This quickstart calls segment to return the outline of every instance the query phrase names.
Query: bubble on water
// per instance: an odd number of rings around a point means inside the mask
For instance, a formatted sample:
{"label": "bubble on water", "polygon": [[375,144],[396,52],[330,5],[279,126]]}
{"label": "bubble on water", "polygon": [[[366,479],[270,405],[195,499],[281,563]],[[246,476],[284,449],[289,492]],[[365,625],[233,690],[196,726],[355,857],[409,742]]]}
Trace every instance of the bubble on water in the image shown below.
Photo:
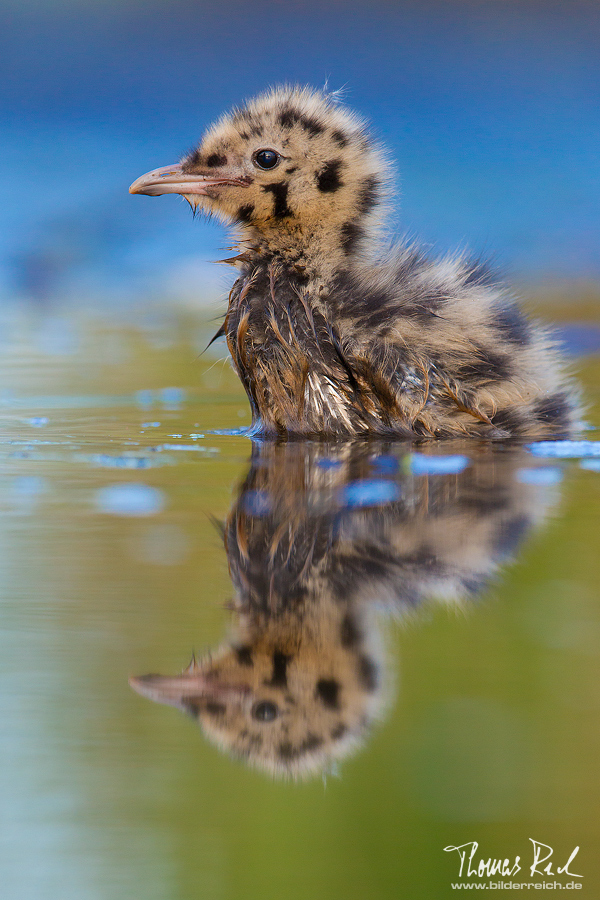
{"label": "bubble on water", "polygon": [[423,475],[427,474],[434,475],[457,474],[462,472],[469,464],[469,458],[461,455],[437,456],[428,456],[416,453],[410,456],[409,461],[409,468],[413,475]]}
{"label": "bubble on water", "polygon": [[600,458],[591,458],[589,459],[585,459],[580,462],[580,468],[591,471],[600,472]]}
{"label": "bubble on water", "polygon": [[563,478],[563,473],[561,469],[556,467],[540,467],[538,468],[525,468],[519,469],[516,473],[516,480],[522,484],[541,485],[553,485],[561,482]]}
{"label": "bubble on water", "polygon": [[161,423],[157,421],[153,421],[155,422],[148,422],[142,423],[141,427],[144,428],[155,428],[160,427]]}
{"label": "bubble on water", "polygon": [[351,508],[380,505],[398,500],[401,494],[399,485],[393,481],[374,479],[366,479],[350,483],[341,491],[341,499],[344,506]]}
{"label": "bubble on water", "polygon": [[573,458],[600,457],[600,442],[586,441],[556,440],[558,441],[543,441],[537,442],[527,445],[527,449],[535,456],[549,458]]}
{"label": "bubble on water", "polygon": [[140,390],[135,393],[135,401],[137,405],[144,408],[148,408],[152,406],[154,402],[154,391],[145,389],[144,390]]}
{"label": "bubble on water", "polygon": [[25,421],[29,424],[34,427],[43,427],[49,423],[49,418],[42,416],[35,416],[37,417],[32,417],[26,420]]}
{"label": "bubble on water", "polygon": [[185,390],[179,387],[167,387],[162,389],[158,392],[161,403],[168,409],[176,409],[183,403],[186,397],[186,393]]}
{"label": "bubble on water", "polygon": [[166,499],[162,490],[140,483],[130,483],[109,485],[96,491],[94,500],[96,508],[101,512],[115,515],[128,516],[146,516],[155,514],[163,510],[166,504]]}

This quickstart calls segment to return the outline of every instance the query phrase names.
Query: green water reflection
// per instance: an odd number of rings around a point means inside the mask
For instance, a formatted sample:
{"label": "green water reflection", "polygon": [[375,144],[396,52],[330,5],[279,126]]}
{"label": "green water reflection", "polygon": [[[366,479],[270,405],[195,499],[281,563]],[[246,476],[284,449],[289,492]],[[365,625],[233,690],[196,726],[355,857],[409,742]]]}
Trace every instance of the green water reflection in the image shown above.
{"label": "green water reflection", "polygon": [[[3,894],[13,898],[267,898],[453,897],[459,859],[442,848],[477,840],[483,857],[521,857],[526,882],[533,838],[551,845],[561,866],[576,845],[582,847],[571,871],[584,873],[584,895],[598,894],[599,616],[598,520],[600,473],[560,462],[558,476],[532,483],[517,472],[558,467],[515,452],[466,449],[470,465],[453,475],[417,475],[407,467],[405,448],[256,447],[241,435],[210,433],[249,423],[245,401],[228,363],[197,357],[206,331],[191,317],[146,326],[79,322],[70,352],[50,354],[36,348],[36,322],[21,321],[1,359],[4,389],[0,477],[2,484],[2,722]],[[370,623],[360,622],[381,680],[358,746],[340,760],[339,773],[298,782],[273,779],[207,742],[193,718],[136,696],[127,677],[145,672],[178,673],[194,649],[199,660],[225,643],[240,622],[239,596],[271,598],[273,609],[302,569],[313,597],[330,597],[342,556],[353,577],[343,584]],[[249,535],[257,538],[246,558],[272,567],[266,588],[239,550]],[[599,366],[590,358],[578,366],[593,403]],[[102,491],[139,484],[141,492],[108,496]],[[277,531],[281,556],[267,553]],[[217,522],[229,529],[226,553]],[[320,645],[314,662],[320,667],[328,647]],[[290,535],[303,538],[289,556]]]}

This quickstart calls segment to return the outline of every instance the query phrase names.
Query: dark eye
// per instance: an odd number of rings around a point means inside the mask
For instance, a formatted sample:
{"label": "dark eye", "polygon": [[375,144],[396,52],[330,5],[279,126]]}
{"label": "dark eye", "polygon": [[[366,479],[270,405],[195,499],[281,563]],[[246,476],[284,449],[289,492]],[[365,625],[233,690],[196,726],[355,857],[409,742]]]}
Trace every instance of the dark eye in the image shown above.
{"label": "dark eye", "polygon": [[272,169],[277,166],[280,160],[280,157],[276,150],[268,149],[264,149],[255,152],[253,156],[253,161],[255,165],[263,169]]}
{"label": "dark eye", "polygon": [[276,704],[268,701],[261,701],[254,704],[251,713],[252,717],[258,721],[265,722],[273,721],[278,715],[278,708]]}

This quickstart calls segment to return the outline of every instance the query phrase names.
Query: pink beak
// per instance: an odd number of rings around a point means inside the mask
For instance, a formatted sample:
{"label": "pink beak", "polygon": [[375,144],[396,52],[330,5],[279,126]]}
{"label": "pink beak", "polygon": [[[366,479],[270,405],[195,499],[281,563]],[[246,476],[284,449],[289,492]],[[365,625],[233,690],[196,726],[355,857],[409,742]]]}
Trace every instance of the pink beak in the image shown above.
{"label": "pink beak", "polygon": [[187,671],[178,676],[172,677],[153,674],[129,678],[129,684],[137,693],[153,701],[175,706],[179,708],[185,708],[186,701],[237,699],[241,701],[250,690],[249,685],[237,684],[226,684],[197,672]]}
{"label": "pink beak", "polygon": [[252,179],[242,177],[237,178],[220,175],[183,174],[181,164],[175,164],[146,173],[136,180],[129,188],[130,194],[143,194],[154,196],[170,193],[175,193],[185,195],[206,195],[211,187],[225,185],[247,186]]}

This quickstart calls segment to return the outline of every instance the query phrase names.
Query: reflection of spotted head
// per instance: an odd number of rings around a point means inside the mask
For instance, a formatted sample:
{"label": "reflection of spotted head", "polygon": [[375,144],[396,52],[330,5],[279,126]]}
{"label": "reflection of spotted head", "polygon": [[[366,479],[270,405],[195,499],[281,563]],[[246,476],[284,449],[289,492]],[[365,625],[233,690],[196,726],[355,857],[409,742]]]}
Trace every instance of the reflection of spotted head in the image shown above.
{"label": "reflection of spotted head", "polygon": [[390,683],[378,627],[383,614],[399,615],[407,622],[423,603],[434,600],[460,607],[477,596],[512,556],[531,526],[542,521],[557,498],[553,487],[522,479],[523,466],[531,465],[531,458],[522,448],[474,454],[455,474],[416,475],[411,469],[417,462],[438,472],[445,458],[437,452],[407,459],[404,446],[369,442],[325,444],[314,442],[262,442],[255,447],[252,466],[223,529],[234,593],[235,626],[230,642],[174,679],[153,675],[131,679],[133,688],[153,700],[172,704],[194,715],[209,738],[227,752],[279,777],[300,777],[325,772],[361,742],[384,709]]}
{"label": "reflection of spotted head", "polygon": [[376,652],[372,633],[367,636],[351,612],[334,609],[318,620],[294,616],[272,621],[264,628],[249,626],[242,629],[233,645],[227,645],[219,653],[192,665],[179,677],[169,678],[153,675],[131,679],[132,685],[138,692],[155,700],[176,705],[195,716],[210,739],[234,756],[280,777],[301,777],[328,770],[333,762],[346,756],[366,735],[382,706],[383,696],[380,653]]}

